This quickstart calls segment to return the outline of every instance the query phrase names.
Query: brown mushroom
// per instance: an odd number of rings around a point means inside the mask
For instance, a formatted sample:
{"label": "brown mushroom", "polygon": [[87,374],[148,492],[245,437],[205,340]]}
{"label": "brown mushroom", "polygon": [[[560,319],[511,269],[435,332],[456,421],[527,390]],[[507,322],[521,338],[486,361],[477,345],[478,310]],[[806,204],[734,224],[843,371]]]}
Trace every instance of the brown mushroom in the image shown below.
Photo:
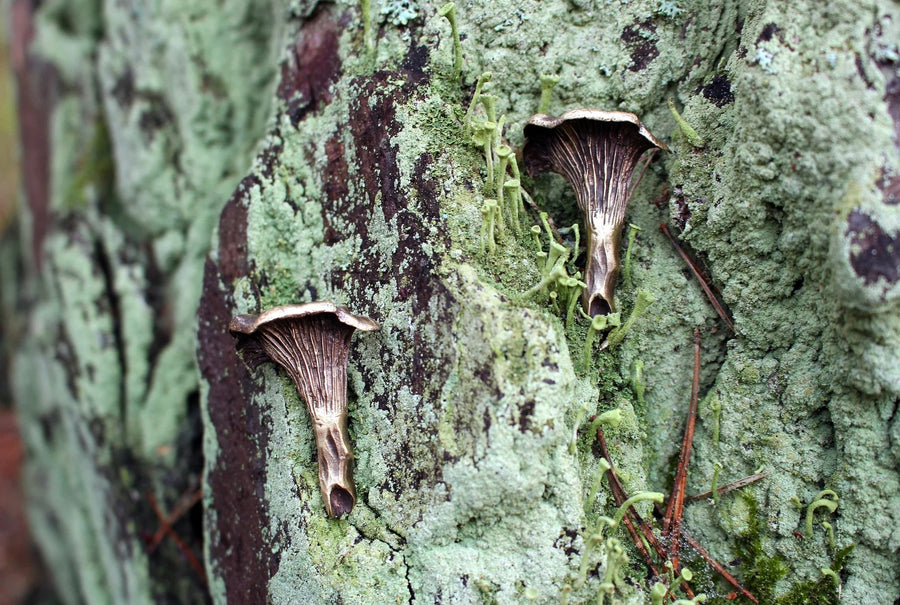
{"label": "brown mushroom", "polygon": [[245,344],[254,344],[271,360],[286,370],[306,404],[312,419],[317,449],[320,487],[327,513],[336,518],[350,512],[355,504],[356,493],[352,477],[352,451],[347,430],[346,372],[350,341],[354,330],[371,331],[379,329],[378,324],[368,318],[355,315],[345,308],[326,301],[276,307],[257,315],[240,315],[233,318],[229,327],[232,333],[247,340]]}
{"label": "brown mushroom", "polygon": [[524,129],[525,141],[522,154],[529,175],[547,171],[557,172],[564,176],[574,189],[579,207],[583,214],[587,235],[587,257],[585,271],[583,301],[586,312],[592,317],[611,312],[614,306],[613,297],[618,269],[618,250],[631,178],[641,156],[646,151],[653,148],[667,150],[666,146],[652,135],[634,114],[626,112],[580,109],[567,112],[558,117],[541,114],[534,115]]}

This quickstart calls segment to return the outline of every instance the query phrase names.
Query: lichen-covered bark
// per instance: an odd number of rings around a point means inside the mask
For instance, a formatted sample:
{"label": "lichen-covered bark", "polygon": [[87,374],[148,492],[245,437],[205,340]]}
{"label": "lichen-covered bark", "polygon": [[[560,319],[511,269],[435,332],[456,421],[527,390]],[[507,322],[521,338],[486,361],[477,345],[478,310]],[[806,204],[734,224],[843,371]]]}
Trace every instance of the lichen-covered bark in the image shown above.
{"label": "lichen-covered bark", "polygon": [[[63,594],[72,602],[132,602],[196,597],[202,590],[175,549],[147,555],[138,538],[157,524],[142,492],[152,489],[169,508],[203,465],[205,558],[212,601],[294,603],[455,603],[586,602],[595,598],[611,555],[598,548],[578,578],[587,537],[616,508],[606,484],[587,502],[600,457],[586,419],[617,407],[622,421],[605,431],[627,490],[667,490],[691,382],[691,332],[703,332],[703,391],[688,490],[709,490],[717,467],[719,485],[762,469],[768,477],[745,490],[687,506],[685,528],[766,603],[893,602],[900,589],[900,419],[900,284],[898,10],[889,2],[815,2],[525,1],[513,6],[477,1],[456,6],[464,57],[461,81],[453,79],[453,39],[435,4],[372,2],[369,46],[358,4],[298,2],[257,6],[161,5],[146,14],[112,3],[45,4],[36,14],[21,0],[12,13],[35,25],[19,86],[47,70],[63,83],[36,112],[34,160],[25,159],[33,265],[41,271],[14,382],[29,452],[35,529]],[[523,125],[537,107],[540,74],[560,75],[550,111],[587,107],[633,111],[673,149],[651,166],[630,205],[627,219],[640,228],[616,306],[627,314],[642,289],[655,299],[618,348],[595,352],[590,369],[580,362],[588,322],[572,322],[543,295],[521,297],[542,275],[529,217],[499,234],[496,253],[483,248],[484,158],[462,131],[476,76],[489,70],[509,143],[521,146]],[[349,373],[358,504],[346,519],[328,520],[318,493],[314,440],[305,408],[286,376],[273,367],[246,368],[226,330],[233,314],[328,298],[379,321],[382,331],[354,337]],[[734,317],[734,334],[724,326],[657,227],[663,221],[698,256]],[[524,185],[561,228],[577,221],[574,197],[558,178],[546,175]],[[631,563],[614,597],[622,602],[644,603],[650,584],[636,551],[625,544]],[[697,589],[722,603],[730,589],[688,556]],[[836,513],[815,512],[811,535],[804,528],[810,503],[826,488],[839,495]],[[670,97],[704,142],[691,144],[666,106]],[[203,416],[202,454],[191,415]],[[29,184],[29,165],[51,185]],[[181,577],[175,589],[158,580]]]}
{"label": "lichen-covered bark", "polygon": [[[166,515],[185,494],[199,488],[202,466],[199,382],[195,354],[196,308],[202,286],[202,270],[216,218],[264,129],[282,40],[275,7],[258,4],[251,11],[241,3],[161,3],[131,7],[113,1],[38,2],[15,0],[10,8],[23,154],[23,186],[28,209],[22,215],[20,264],[4,264],[4,300],[14,300],[23,337],[16,350],[11,378],[26,447],[30,523],[62,599],[69,603],[204,602],[206,588],[174,541],[166,537],[157,548],[147,546],[160,525],[150,501],[151,494]],[[201,555],[200,511],[197,506],[174,525],[187,548]]]}

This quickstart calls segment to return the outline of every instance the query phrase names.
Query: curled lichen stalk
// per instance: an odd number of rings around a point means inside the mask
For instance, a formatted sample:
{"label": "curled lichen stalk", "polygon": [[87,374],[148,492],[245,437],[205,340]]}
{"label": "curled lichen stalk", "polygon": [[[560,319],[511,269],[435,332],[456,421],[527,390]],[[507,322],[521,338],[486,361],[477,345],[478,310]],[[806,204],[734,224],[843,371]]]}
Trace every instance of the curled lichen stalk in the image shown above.
{"label": "curled lichen stalk", "polygon": [[478,101],[484,108],[488,121],[497,122],[497,115],[496,113],[497,103],[499,99],[496,95],[483,93],[478,96]]}
{"label": "curled lichen stalk", "polygon": [[513,150],[507,145],[501,144],[496,147],[495,154],[497,158],[498,167],[495,181],[493,185],[499,193],[503,188],[506,182],[507,178],[506,174],[510,156],[513,156]]}
{"label": "curled lichen stalk", "polygon": [[[570,275],[567,268],[570,257],[577,249],[571,249],[560,243],[554,238],[547,214],[542,212],[540,216],[543,230],[537,224],[530,229],[537,249],[536,255],[541,262],[542,280],[523,294],[521,298],[528,298],[540,292],[544,292],[566,310],[567,320],[567,325],[570,325],[576,304],[585,285],[579,278],[580,274]],[[546,253],[541,238],[542,233],[546,233],[547,245]]]}
{"label": "curled lichen stalk", "polygon": [[521,232],[520,221],[520,215],[524,213],[524,209],[522,199],[520,182],[516,179],[510,179],[505,181],[500,189],[504,191],[508,206],[511,222],[516,233]]}
{"label": "curled lichen stalk", "polygon": [[829,546],[831,549],[835,549],[836,545],[834,531],[833,526],[828,521],[823,521],[821,524],[823,528],[825,528],[827,532],[829,541]]}
{"label": "curled lichen stalk", "polygon": [[624,583],[624,575],[623,570],[627,566],[629,559],[620,541],[614,538],[609,538],[605,543],[606,558],[603,579],[598,588],[598,604],[603,605],[607,595],[611,595]]}
{"label": "curled lichen stalk", "polygon": [[480,97],[485,84],[491,82],[493,76],[493,72],[484,72],[477,78],[475,89],[464,119],[464,124],[467,135],[471,135],[474,117],[474,111],[476,106],[479,102]]}
{"label": "curled lichen stalk", "polygon": [[816,510],[820,508],[825,508],[829,513],[833,514],[836,510],[838,506],[838,496],[833,490],[823,490],[818,494],[808,506],[805,521],[805,533],[807,537],[812,536],[814,516]]}
{"label": "curled lichen stalk", "polygon": [[[495,196],[500,210],[501,222],[497,224],[497,229],[501,232],[508,223],[516,235],[521,232],[520,217],[525,211],[524,200],[528,194],[522,189],[519,169],[514,152],[504,141],[503,132],[506,119],[505,115],[498,115],[499,96],[484,92],[485,85],[491,81],[493,76],[492,72],[484,72],[477,80],[474,93],[464,117],[464,130],[474,144],[482,151],[485,161],[486,176],[483,194]],[[568,300],[558,295],[559,303]]]}
{"label": "curled lichen stalk", "polygon": [[487,183],[493,183],[494,153],[494,134],[497,129],[497,123],[489,120],[476,123],[473,127],[472,141],[481,148],[484,154],[487,171]]}
{"label": "curled lichen stalk", "polygon": [[720,473],[723,469],[723,465],[719,462],[715,460],[713,467],[713,473],[711,483],[711,490],[714,506],[718,506],[719,495],[718,484],[718,480]]}
{"label": "curled lichen stalk", "polygon": [[637,233],[641,228],[633,224],[629,223],[629,227],[628,240],[625,257],[623,271],[623,278],[626,284],[631,282],[631,267],[632,249],[633,249]]}
{"label": "curled lichen stalk", "polygon": [[841,582],[839,575],[833,570],[829,568],[825,567],[826,568],[821,568],[821,572],[825,577],[829,577],[833,582],[836,589],[840,588]]}
{"label": "curled lichen stalk", "polygon": [[568,299],[566,306],[566,330],[571,329],[575,314],[575,310],[581,297],[581,293],[586,286],[586,284],[578,279],[581,273],[577,273],[575,276],[571,276],[560,282],[559,287],[564,288]]}
{"label": "curled lichen stalk", "polygon": [[705,602],[708,597],[704,594],[698,594],[690,599],[675,599],[674,595],[677,588],[693,580],[693,574],[688,568],[682,568],[677,577],[674,572],[674,566],[670,561],[666,561],[665,563],[668,586],[660,582],[655,583],[650,592],[651,601],[652,605],[661,605],[666,602],[673,602],[678,605],[693,605]]}
{"label": "curled lichen stalk", "polygon": [[621,326],[611,331],[603,347],[613,348],[622,342],[626,334],[654,301],[655,297],[648,291],[639,289],[634,306],[626,322]]}
{"label": "curled lichen stalk", "polygon": [[544,276],[538,283],[521,295],[521,298],[525,299],[529,298],[555,284],[559,281],[568,277],[564,266],[565,262],[564,258],[555,264]]}
{"label": "curled lichen stalk", "polygon": [[720,435],[720,421],[722,405],[718,397],[718,393],[713,390],[707,398],[709,408],[712,413],[713,419],[712,444],[714,448],[718,448]]}
{"label": "curled lichen stalk", "polygon": [[637,360],[635,363],[635,371],[632,384],[637,400],[639,406],[643,408],[645,404],[646,381],[644,377],[643,368],[644,364],[642,360]]}
{"label": "curled lichen stalk", "polygon": [[610,327],[619,327],[621,323],[621,317],[619,312],[606,315],[596,315],[593,317],[589,317],[585,314],[590,320],[589,326],[585,341],[583,356],[583,368],[585,372],[589,371],[591,367],[593,358],[593,349],[595,341],[597,335],[603,332]]}
{"label": "curled lichen stalk", "polygon": [[597,471],[586,498],[584,507],[586,511],[593,503],[599,491],[605,473],[611,469],[611,465],[605,459],[601,458],[598,463]]}
{"label": "curled lichen stalk", "polygon": [[[618,549],[616,548],[618,541],[612,538],[605,540],[604,534],[607,529],[611,531],[615,530],[623,520],[629,508],[643,501],[651,501],[657,503],[663,503],[664,495],[658,492],[638,492],[626,500],[617,510],[614,517],[600,516],[595,526],[589,531],[585,537],[578,577],[576,584],[577,588],[583,586],[587,578],[587,574],[595,552],[599,546],[605,542],[607,557],[611,553],[615,554]],[[609,558],[606,563],[609,565]]]}
{"label": "curled lichen stalk", "polygon": [[496,250],[495,229],[498,222],[499,208],[496,200],[492,198],[485,199],[481,209],[482,218],[481,239],[481,246],[482,252],[486,251],[492,255]]}

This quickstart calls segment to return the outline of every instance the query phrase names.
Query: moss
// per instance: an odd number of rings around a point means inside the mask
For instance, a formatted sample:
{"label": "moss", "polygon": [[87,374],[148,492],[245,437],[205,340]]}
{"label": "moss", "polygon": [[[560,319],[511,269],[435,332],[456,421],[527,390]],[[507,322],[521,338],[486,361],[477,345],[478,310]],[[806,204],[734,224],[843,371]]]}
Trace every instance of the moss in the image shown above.
{"label": "moss", "polygon": [[[735,546],[744,566],[743,580],[746,587],[763,603],[776,603],[780,605],[804,605],[813,603],[836,604],[841,602],[839,588],[832,577],[821,572],[811,580],[792,580],[787,589],[776,592],[776,588],[788,577],[791,571],[787,561],[780,555],[767,555],[764,551],[764,541],[765,530],[761,523],[759,507],[754,498],[747,496],[743,499],[747,503],[749,512],[747,528],[735,541]],[[838,549],[827,567],[836,574],[841,574],[849,556],[855,547],[855,543]]]}
{"label": "moss", "polygon": [[758,505],[755,498],[745,496],[744,500],[748,506],[747,526],[746,531],[735,540],[735,547],[744,567],[743,581],[746,588],[762,602],[776,602],[776,586],[791,571],[781,556],[767,556],[763,550],[763,528],[760,519]]}
{"label": "moss", "polygon": [[[840,586],[836,586],[834,577],[824,573],[820,578],[799,583],[777,601],[779,605],[801,605],[810,603],[837,604],[841,603]],[[856,546],[851,544],[841,549],[835,554],[832,562],[828,569],[837,574],[841,572],[847,559]]]}

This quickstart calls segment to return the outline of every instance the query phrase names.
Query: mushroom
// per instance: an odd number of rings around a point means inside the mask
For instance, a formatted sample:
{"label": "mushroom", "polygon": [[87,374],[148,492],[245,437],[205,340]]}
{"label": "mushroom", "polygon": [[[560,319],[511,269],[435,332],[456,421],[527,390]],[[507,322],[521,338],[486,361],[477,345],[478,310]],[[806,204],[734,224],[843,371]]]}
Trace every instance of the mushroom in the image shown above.
{"label": "mushroom", "polygon": [[243,345],[251,347],[250,352],[261,353],[286,370],[306,404],[313,423],[318,459],[320,488],[328,515],[336,518],[352,511],[356,496],[351,467],[353,455],[347,431],[346,371],[351,337],[355,329],[369,332],[380,328],[373,320],[352,314],[348,309],[328,301],[274,307],[258,315],[239,315],[232,319],[228,329],[241,339]]}
{"label": "mushroom", "polygon": [[613,297],[618,269],[618,251],[626,204],[630,196],[629,184],[639,159],[645,151],[655,148],[667,150],[666,145],[654,137],[634,114],[626,112],[576,109],[557,117],[541,114],[534,115],[524,129],[525,139],[522,154],[529,175],[547,171],[561,173],[574,189],[579,207],[583,214],[587,233],[587,256],[584,281],[587,285],[582,295],[585,310],[591,317],[611,312],[614,308]]}

